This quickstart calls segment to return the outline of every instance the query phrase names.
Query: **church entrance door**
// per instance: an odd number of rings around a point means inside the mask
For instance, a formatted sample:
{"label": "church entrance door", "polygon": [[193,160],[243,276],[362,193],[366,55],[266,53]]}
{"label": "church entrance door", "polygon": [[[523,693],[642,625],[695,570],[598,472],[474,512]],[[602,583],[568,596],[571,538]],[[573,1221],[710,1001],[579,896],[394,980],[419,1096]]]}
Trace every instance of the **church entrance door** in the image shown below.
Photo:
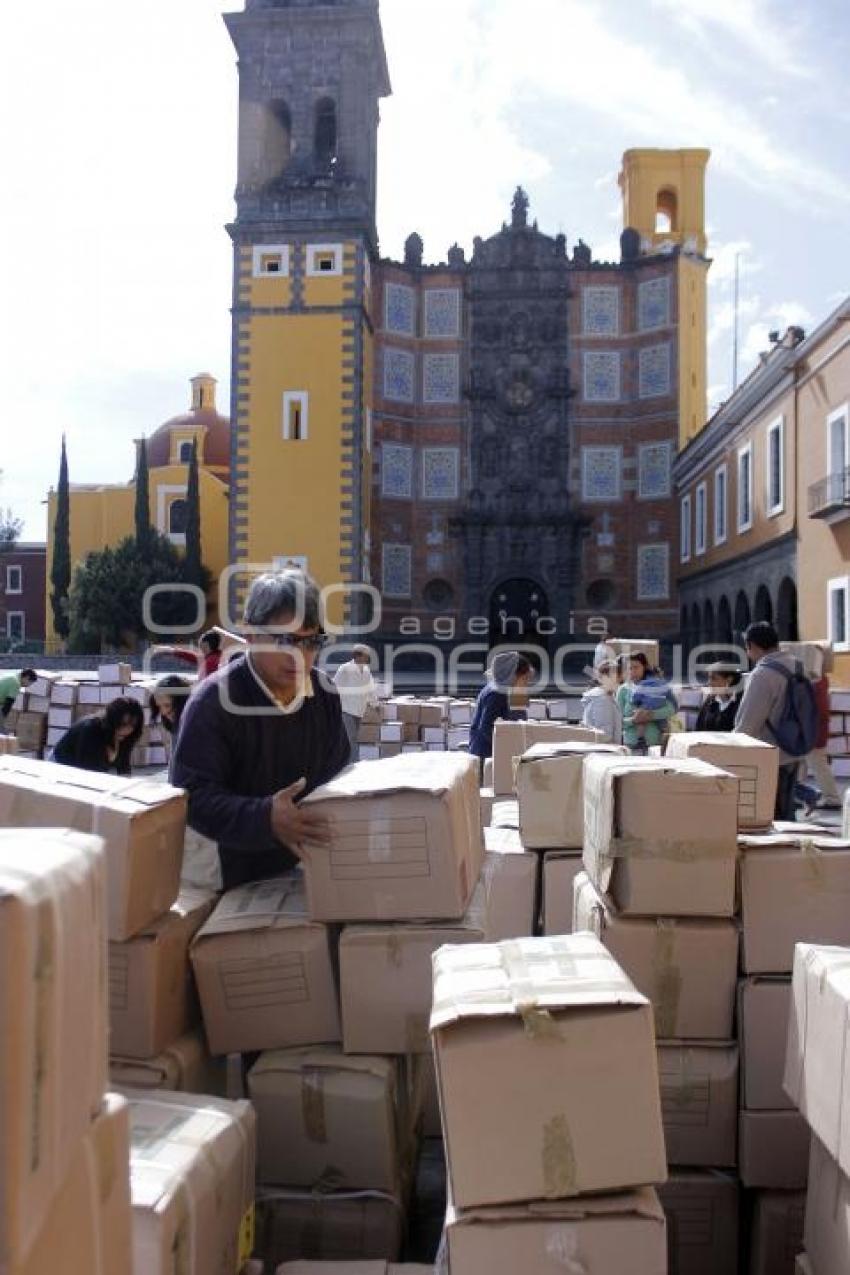
{"label": "church entrance door", "polygon": [[547,623],[549,615],[547,594],[537,583],[527,578],[512,578],[504,581],[493,590],[490,602],[490,639],[492,645],[532,643],[546,648],[547,629],[551,628],[551,622]]}

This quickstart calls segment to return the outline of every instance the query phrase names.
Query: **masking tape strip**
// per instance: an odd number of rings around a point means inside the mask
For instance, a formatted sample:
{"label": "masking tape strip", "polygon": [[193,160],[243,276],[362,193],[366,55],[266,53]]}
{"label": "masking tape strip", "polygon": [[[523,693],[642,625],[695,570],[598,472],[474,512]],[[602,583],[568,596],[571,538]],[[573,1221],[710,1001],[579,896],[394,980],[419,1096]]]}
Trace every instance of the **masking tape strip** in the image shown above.
{"label": "masking tape strip", "polygon": [[576,1189],[576,1158],[570,1128],[566,1115],[562,1113],[554,1117],[544,1126],[543,1133],[542,1167],[545,1197],[551,1199],[555,1199],[574,1194]]}
{"label": "masking tape strip", "polygon": [[655,839],[651,840],[631,837],[618,837],[613,839],[601,857],[608,861],[620,858],[653,859],[678,863],[691,863],[719,859],[735,860],[737,856],[737,847],[734,840],[711,842],[683,840],[667,841]]}
{"label": "masking tape strip", "polygon": [[682,987],[682,974],[675,962],[676,923],[664,920],[657,923],[653,955],[653,994],[652,999],[655,1011],[656,1032],[658,1039],[676,1038]]}
{"label": "masking tape strip", "polygon": [[328,1141],[327,1135],[324,1084],[324,1077],[320,1069],[305,1068],[302,1075],[301,1086],[301,1098],[302,1116],[305,1133],[309,1141],[324,1144]]}

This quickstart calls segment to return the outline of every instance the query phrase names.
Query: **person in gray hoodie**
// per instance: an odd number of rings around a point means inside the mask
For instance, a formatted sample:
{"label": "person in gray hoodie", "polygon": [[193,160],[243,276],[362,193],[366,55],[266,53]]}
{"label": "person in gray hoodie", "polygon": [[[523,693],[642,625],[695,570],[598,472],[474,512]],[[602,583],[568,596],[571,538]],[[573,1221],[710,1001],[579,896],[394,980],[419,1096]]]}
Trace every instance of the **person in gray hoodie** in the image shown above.
{"label": "person in gray hoodie", "polygon": [[616,698],[616,693],[621,681],[619,664],[616,659],[604,663],[592,671],[598,685],[585,692],[582,698],[583,715],[582,722],[584,726],[594,728],[603,732],[605,736],[604,742],[618,745],[622,744],[622,732],[623,724],[622,713]]}
{"label": "person in gray hoodie", "polygon": [[[776,741],[773,729],[778,725],[782,717],[789,683],[776,666],[783,666],[793,673],[796,662],[793,657],[780,652],[778,635],[772,623],[760,621],[750,625],[744,634],[745,650],[754,667],[747,679],[746,686],[736,718],[734,731],[773,745]],[[794,791],[799,769],[799,761],[779,750],[779,776],[775,812],[775,817],[780,820],[794,821],[796,817]]]}

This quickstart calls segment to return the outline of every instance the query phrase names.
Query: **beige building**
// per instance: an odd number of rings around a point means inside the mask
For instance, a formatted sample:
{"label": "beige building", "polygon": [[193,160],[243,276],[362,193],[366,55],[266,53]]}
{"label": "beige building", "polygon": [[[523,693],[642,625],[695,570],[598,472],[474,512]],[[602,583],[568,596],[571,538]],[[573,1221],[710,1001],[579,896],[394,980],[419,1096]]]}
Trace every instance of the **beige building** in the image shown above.
{"label": "beige building", "polygon": [[681,633],[687,645],[735,643],[752,619],[772,619],[783,639],[831,637],[837,651],[837,681],[850,682],[850,320],[848,298],[808,337],[796,326],[777,339],[747,379],[680,454],[675,468],[680,517],[678,563]]}

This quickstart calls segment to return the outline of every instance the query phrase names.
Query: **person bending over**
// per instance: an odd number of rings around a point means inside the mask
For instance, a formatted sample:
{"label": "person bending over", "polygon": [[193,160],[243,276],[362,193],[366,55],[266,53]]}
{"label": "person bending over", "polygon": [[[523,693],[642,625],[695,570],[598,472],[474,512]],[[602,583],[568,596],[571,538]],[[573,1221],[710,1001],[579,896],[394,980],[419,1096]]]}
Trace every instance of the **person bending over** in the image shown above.
{"label": "person bending over", "polygon": [[106,772],[113,771],[120,775],[131,775],[131,754],[141,735],[144,723],[143,709],[139,703],[127,697],[118,697],[108,705],[104,714],[84,717],[70,727],[53,749],[52,760],[57,763],[91,771]]}

